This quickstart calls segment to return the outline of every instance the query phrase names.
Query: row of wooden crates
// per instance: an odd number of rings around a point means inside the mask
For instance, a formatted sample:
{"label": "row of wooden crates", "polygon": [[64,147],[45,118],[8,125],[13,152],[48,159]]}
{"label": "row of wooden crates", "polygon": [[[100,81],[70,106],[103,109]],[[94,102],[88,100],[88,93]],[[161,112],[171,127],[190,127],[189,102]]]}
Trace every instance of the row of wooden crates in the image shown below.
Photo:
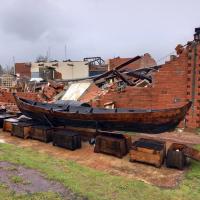
{"label": "row of wooden crates", "polygon": [[[186,158],[182,151],[183,147],[179,145],[172,144],[166,154],[166,143],[163,141],[141,138],[136,141],[132,143],[131,138],[129,136],[112,132],[98,131],[96,137],[95,145],[94,150],[95,153],[103,153],[112,155],[121,158],[129,152],[130,160],[132,162],[140,162],[149,164],[154,165],[157,167],[161,167],[166,157],[166,167],[173,167],[183,169],[186,163]],[[14,119],[5,119],[3,127],[4,131],[10,131],[11,135],[19,137],[24,139],[29,138],[39,140],[47,143],[52,141],[54,145],[62,147],[72,150],[81,148],[81,138],[80,134],[74,131],[69,130],[62,128],[53,128],[46,126],[35,124],[31,121],[22,122],[18,122]]]}
{"label": "row of wooden crates", "polygon": [[95,152],[100,153],[98,152],[110,154],[121,158],[129,152],[130,162],[139,162],[153,165],[157,167],[161,167],[166,160],[166,167],[173,168],[177,168],[182,170],[187,164],[187,157],[189,157],[198,160],[200,159],[200,153],[191,148],[181,144],[172,143],[166,151],[166,142],[158,140],[151,139],[141,138],[132,143],[131,138],[123,135],[115,135],[117,134],[109,135],[104,135],[100,134],[96,139]]}
{"label": "row of wooden crates", "polygon": [[13,119],[11,120],[6,120],[4,121],[3,130],[6,131],[11,132],[11,135],[14,136],[21,138],[26,139],[28,138],[38,140],[47,143],[52,142],[54,146],[59,146],[68,149],[73,150],[81,148],[81,138],[79,134],[75,132],[61,128],[54,128],[42,125],[36,124],[34,122],[30,121],[22,122],[18,122]]}
{"label": "row of wooden crates", "polygon": [[130,136],[119,134],[104,132],[106,133],[102,132],[96,137],[96,142],[94,151],[97,153],[104,153],[116,156],[116,157],[121,158],[127,154],[129,151],[130,161],[133,162],[140,162],[155,165],[156,167],[160,167],[163,163],[165,158],[166,151],[166,147],[165,142],[164,142],[153,140],[146,139],[142,138],[132,143],[131,138]]}
{"label": "row of wooden crates", "polygon": [[104,132],[106,133],[102,132],[96,137],[96,142],[94,151],[97,153],[104,153],[113,155],[118,157],[121,158],[127,154],[129,151],[130,161],[133,162],[141,162],[154,165],[157,167],[159,167],[163,164],[166,152],[166,147],[165,142],[164,142],[153,140],[146,139],[142,138],[132,143],[131,138],[130,136],[119,134]]}

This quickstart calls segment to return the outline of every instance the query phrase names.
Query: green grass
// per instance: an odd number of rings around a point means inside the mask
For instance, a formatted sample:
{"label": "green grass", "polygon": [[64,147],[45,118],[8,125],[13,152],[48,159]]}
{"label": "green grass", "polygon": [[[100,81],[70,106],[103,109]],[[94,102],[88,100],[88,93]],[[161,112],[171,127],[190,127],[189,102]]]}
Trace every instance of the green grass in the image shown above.
{"label": "green grass", "polygon": [[25,185],[32,184],[30,183],[32,182],[23,180],[23,178],[19,176],[12,176],[8,178],[10,179],[10,181],[15,184],[21,184]]}
{"label": "green grass", "polygon": [[16,184],[23,183],[24,182],[22,178],[23,177],[17,176],[14,176],[10,177],[11,182],[15,183]]}
{"label": "green grass", "polygon": [[[164,189],[153,186],[137,180],[131,180],[124,177],[118,177],[86,167],[80,165],[72,161],[52,157],[46,154],[42,154],[27,148],[21,148],[8,144],[0,144],[0,161],[9,161],[9,162],[22,165],[26,167],[36,169],[44,174],[48,179],[59,181],[74,192],[87,197],[92,200],[107,200],[111,199],[128,200],[194,200],[200,200],[200,163],[196,162],[192,162],[192,165],[185,178],[177,189]],[[35,194],[27,199],[50,199],[55,200],[59,198],[58,196],[50,196],[55,194],[49,194]],[[8,194],[12,194],[6,189],[0,188],[0,193],[4,193],[4,189]],[[26,199],[27,196],[18,197],[14,196],[14,198],[9,199]],[[6,200],[10,198],[2,198]],[[43,198],[46,195],[50,195],[48,196]]]}

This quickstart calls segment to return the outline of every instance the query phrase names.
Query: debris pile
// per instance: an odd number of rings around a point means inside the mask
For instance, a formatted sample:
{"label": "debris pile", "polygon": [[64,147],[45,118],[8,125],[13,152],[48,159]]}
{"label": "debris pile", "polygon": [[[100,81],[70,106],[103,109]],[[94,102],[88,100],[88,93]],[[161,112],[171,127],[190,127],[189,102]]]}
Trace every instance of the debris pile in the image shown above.
{"label": "debris pile", "polygon": [[55,83],[57,82],[50,81],[49,83],[44,86],[42,90],[42,94],[45,98],[48,101],[52,101],[54,97],[58,94],[63,91],[64,87],[64,84],[60,83]]}
{"label": "debris pile", "polygon": [[19,112],[19,110],[16,104],[14,103],[10,103],[0,102],[1,107],[0,108],[1,109],[6,109],[8,113],[9,112],[11,113],[15,113]]}
{"label": "debris pile", "polygon": [[[134,70],[128,67],[130,63],[134,63],[141,59],[143,57],[137,56],[134,58],[130,59],[127,61],[119,65],[113,69],[93,79],[94,83],[94,85],[88,89],[86,93],[85,93],[81,96],[80,101],[84,102],[91,102],[92,106],[96,107],[101,107],[108,103],[107,100],[104,103],[104,98],[108,97],[110,103],[112,97],[113,102],[114,101],[119,98],[115,99],[113,94],[111,93],[115,93],[119,97],[121,92],[125,92],[127,88],[148,88],[152,87],[152,83],[153,75],[162,67],[160,66],[156,66],[146,67],[135,69]],[[122,95],[125,97],[129,95],[127,92],[126,94]],[[109,94],[111,94],[110,96],[109,98]]]}
{"label": "debris pile", "polygon": [[14,92],[19,96],[26,99],[30,99],[41,102],[44,102],[45,99],[40,95],[38,93],[32,92],[17,92],[13,91],[11,92],[10,88],[0,88],[0,106],[1,108],[5,108],[7,111],[8,112],[16,113],[20,111],[19,110],[16,104],[15,100],[13,96],[13,92]]}
{"label": "debris pile", "polygon": [[116,83],[119,87],[122,86],[122,87],[125,85],[131,86],[148,87],[152,82],[152,73],[156,71],[161,67],[159,66],[155,66],[133,70],[128,68],[124,68],[129,64],[135,62],[141,58],[142,57],[138,56],[134,58],[129,60],[122,64],[121,64],[114,69],[111,70],[95,78],[94,79],[95,82],[97,86],[102,87],[107,87],[107,84],[110,83]]}

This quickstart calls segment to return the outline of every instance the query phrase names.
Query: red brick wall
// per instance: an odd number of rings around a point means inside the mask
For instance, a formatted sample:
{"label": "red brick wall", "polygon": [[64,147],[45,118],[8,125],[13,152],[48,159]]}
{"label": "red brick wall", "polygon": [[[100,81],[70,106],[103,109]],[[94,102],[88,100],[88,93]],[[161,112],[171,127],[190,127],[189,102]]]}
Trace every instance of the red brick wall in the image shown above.
{"label": "red brick wall", "polygon": [[55,79],[62,79],[62,75],[59,71],[58,73],[55,69],[54,78]]}
{"label": "red brick wall", "polygon": [[[151,55],[147,53],[146,55],[145,53],[143,57],[142,55],[142,58],[132,63],[131,63],[124,68],[135,69],[145,67],[155,66],[156,64],[155,60],[151,57]],[[108,66],[109,70],[110,70],[115,68],[121,64],[131,59],[132,58],[123,58],[117,57],[119,58],[110,59],[109,62],[109,68]]]}
{"label": "red brick wall", "polygon": [[187,81],[187,97],[188,101],[189,99],[193,101],[193,104],[186,118],[187,126],[191,128],[193,128],[200,127],[200,45],[199,43],[195,45],[191,45],[188,49],[188,58]]}
{"label": "red brick wall", "polygon": [[[0,102],[11,103],[15,103],[15,100],[12,93],[10,92],[8,92],[0,91]],[[38,94],[36,93],[27,93],[19,92],[18,91],[17,96],[27,99],[38,101],[42,101],[42,100]]]}
{"label": "red brick wall", "polygon": [[23,77],[23,76],[31,78],[31,65],[26,63],[15,63],[15,74],[20,74],[21,77]]}
{"label": "red brick wall", "polygon": [[79,101],[85,102],[89,102],[87,103],[94,101],[94,98],[100,94],[101,94],[101,90],[102,89],[98,88],[94,83],[90,85],[90,86],[84,93],[80,98]]}

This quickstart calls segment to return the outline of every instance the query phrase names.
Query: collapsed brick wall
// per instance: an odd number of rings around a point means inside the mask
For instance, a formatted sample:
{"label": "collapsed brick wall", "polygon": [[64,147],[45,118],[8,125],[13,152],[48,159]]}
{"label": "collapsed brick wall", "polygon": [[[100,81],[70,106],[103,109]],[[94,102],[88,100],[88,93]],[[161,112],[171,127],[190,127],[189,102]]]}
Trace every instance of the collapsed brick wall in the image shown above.
{"label": "collapsed brick wall", "polygon": [[78,100],[82,102],[92,103],[95,99],[95,97],[96,97],[102,93],[100,92],[102,92],[100,88],[98,87],[93,83],[93,85],[92,83],[86,91],[85,91],[83,95],[81,95],[81,96]]}
{"label": "collapsed brick wall", "polygon": [[[200,64],[200,44],[196,42],[196,48],[194,43],[188,46],[178,53],[178,57],[176,57],[171,61],[166,62],[159,71],[153,74],[153,82],[151,87],[143,88],[132,87],[128,86],[121,92],[119,92],[115,89],[110,89],[105,95],[101,95],[92,99],[97,99],[92,102],[92,106],[100,107],[104,107],[105,104],[109,102],[114,102],[116,107],[134,108],[151,109],[158,109],[179,107],[183,105],[189,101],[193,101],[193,105],[186,116],[186,120],[182,124],[183,126],[191,128],[195,128],[200,127]],[[84,98],[81,100],[84,101]]]}
{"label": "collapsed brick wall", "polygon": [[144,108],[155,109],[168,108],[177,107],[185,104],[187,97],[186,98],[187,91],[186,93],[187,83],[187,76],[186,71],[187,65],[182,63],[188,63],[184,61],[188,58],[184,55],[180,55],[182,57],[174,61],[171,61],[167,63],[161,68],[159,72],[158,72],[153,75],[153,82],[152,87],[144,88],[131,87],[129,86],[124,89],[121,93],[115,90],[110,90],[106,95],[100,96],[98,101],[93,103],[97,106],[103,107],[105,103],[109,102],[114,101],[116,107],[137,108]]}
{"label": "collapsed brick wall", "polygon": [[[13,94],[10,92],[0,91],[0,102],[10,103],[15,104],[15,100]],[[38,101],[42,101],[42,98],[37,94],[39,93],[32,93],[26,92],[28,93],[23,92],[19,92],[15,94],[18,96],[26,99],[28,99]]]}
{"label": "collapsed brick wall", "polygon": [[[0,90],[0,103],[1,107],[2,107],[6,108],[8,112],[18,112],[19,110],[16,104],[13,94],[11,92],[3,91],[5,90]],[[39,93],[32,93],[26,92],[28,93],[19,92],[17,93],[16,94],[16,95],[23,98],[32,100],[37,101],[42,101],[40,102],[44,101],[43,98],[42,98],[37,94]]]}

